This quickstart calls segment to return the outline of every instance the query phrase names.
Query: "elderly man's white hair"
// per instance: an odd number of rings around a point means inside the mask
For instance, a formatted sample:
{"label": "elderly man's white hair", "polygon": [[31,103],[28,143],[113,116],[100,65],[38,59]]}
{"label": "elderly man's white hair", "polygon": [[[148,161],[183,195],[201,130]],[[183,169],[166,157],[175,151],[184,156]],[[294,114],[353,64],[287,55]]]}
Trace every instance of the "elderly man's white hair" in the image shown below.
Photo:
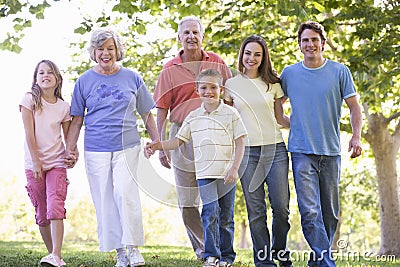
{"label": "elderly man's white hair", "polygon": [[195,16],[186,16],[185,18],[184,16],[178,24],[178,34],[181,34],[181,30],[182,24],[186,21],[194,21],[198,22],[199,26],[200,26],[200,30],[201,34],[204,34],[204,27],[200,19],[201,18],[199,18]]}

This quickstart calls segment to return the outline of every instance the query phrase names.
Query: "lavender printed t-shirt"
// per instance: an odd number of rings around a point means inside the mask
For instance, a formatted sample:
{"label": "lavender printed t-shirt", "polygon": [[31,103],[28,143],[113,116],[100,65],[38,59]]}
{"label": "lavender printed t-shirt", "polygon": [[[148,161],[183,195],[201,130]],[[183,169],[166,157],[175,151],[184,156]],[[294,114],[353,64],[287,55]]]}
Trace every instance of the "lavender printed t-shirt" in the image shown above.
{"label": "lavender printed t-shirt", "polygon": [[85,72],[76,82],[71,103],[71,116],[84,116],[85,135],[84,140],[84,147],[85,151],[101,152],[113,152],[136,146],[140,144],[140,138],[137,127],[136,112],[141,115],[149,111],[154,108],[155,104],[141,77],[137,73],[126,68],[121,68],[117,73],[110,75],[104,75],[97,73],[91,69]]}

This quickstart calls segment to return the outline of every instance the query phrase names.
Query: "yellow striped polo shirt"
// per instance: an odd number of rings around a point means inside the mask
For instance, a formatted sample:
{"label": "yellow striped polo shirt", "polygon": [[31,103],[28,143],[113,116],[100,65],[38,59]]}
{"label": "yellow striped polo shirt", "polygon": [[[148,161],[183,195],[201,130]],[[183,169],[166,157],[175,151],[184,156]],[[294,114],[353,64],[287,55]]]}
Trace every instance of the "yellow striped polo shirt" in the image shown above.
{"label": "yellow striped polo shirt", "polygon": [[246,130],[238,112],[232,107],[225,104],[220,101],[218,108],[210,113],[206,111],[203,105],[190,113],[186,118],[177,134],[177,137],[187,143],[191,138],[193,142],[196,176],[198,180],[208,178],[216,179],[223,178],[231,166],[234,158],[234,140],[247,134]]}

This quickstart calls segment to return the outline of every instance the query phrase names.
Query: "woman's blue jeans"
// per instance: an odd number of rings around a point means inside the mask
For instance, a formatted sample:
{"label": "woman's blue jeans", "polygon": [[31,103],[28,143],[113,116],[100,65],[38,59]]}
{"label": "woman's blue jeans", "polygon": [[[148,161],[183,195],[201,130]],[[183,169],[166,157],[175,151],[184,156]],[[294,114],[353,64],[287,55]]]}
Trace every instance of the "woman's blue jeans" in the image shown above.
{"label": "woman's blue jeans", "polygon": [[211,256],[232,264],[235,260],[236,254],[233,247],[234,235],[234,204],[236,192],[236,184],[224,184],[224,179],[198,179],[198,186],[203,206],[201,215],[204,234],[204,259]]}
{"label": "woman's blue jeans", "polygon": [[[289,160],[287,149],[283,142],[278,144],[259,146],[254,146],[246,147],[244,155],[239,171],[242,186],[246,204],[253,247],[254,262],[257,267],[276,266],[272,258],[277,256],[279,260],[289,259],[289,253],[286,248],[288,232],[290,228],[289,219],[289,196],[288,173]],[[268,187],[268,197],[271,205],[273,217],[272,224],[272,250],[269,231],[267,225],[266,196],[265,183]]]}
{"label": "woman's blue jeans", "polygon": [[336,266],[334,261],[331,256],[330,248],[337,228],[339,207],[339,189],[341,156],[328,156],[298,153],[292,152],[291,154],[294,180],[296,188],[298,204],[301,217],[301,222],[304,235],[313,252],[313,257],[309,258],[309,266],[329,267]]}

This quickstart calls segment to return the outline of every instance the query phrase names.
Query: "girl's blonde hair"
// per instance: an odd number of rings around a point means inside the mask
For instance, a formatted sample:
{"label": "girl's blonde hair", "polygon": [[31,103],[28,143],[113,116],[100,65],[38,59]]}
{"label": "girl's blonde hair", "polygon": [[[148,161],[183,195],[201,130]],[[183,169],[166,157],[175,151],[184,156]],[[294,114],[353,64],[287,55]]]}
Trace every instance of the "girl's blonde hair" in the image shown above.
{"label": "girl's blonde hair", "polygon": [[38,84],[37,81],[37,76],[40,64],[44,63],[48,65],[52,70],[55,76],[56,80],[56,87],[54,91],[54,96],[61,99],[62,100],[64,100],[62,96],[62,91],[61,93],[63,79],[59,70],[59,69],[55,63],[49,60],[42,60],[37,64],[34,72],[32,85],[30,94],[32,95],[33,103],[33,108],[32,106],[33,111],[37,111],[42,109],[43,106],[41,98],[42,98],[42,90]]}

